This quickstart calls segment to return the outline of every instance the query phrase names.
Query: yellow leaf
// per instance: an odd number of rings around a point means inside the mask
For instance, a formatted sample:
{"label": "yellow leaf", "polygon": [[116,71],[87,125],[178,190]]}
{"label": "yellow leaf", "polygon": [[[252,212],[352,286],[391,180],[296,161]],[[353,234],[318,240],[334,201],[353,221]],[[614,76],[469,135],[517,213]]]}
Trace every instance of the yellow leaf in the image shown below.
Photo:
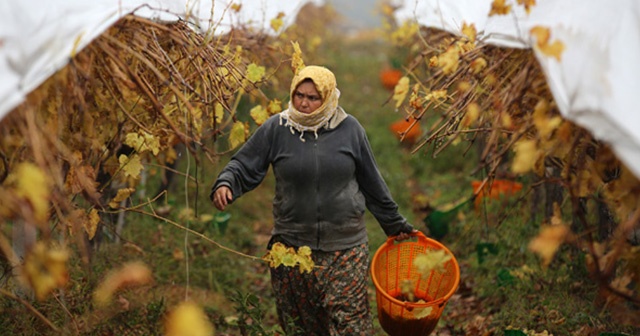
{"label": "yellow leaf", "polygon": [[543,54],[556,58],[556,60],[560,61],[561,60],[561,56],[564,50],[564,45],[561,41],[555,40],[554,42],[541,47],[541,50]]}
{"label": "yellow leaf", "polygon": [[298,255],[305,257],[310,257],[312,253],[312,250],[307,246],[301,246],[298,250]]}
{"label": "yellow leaf", "polygon": [[136,154],[133,154],[130,158],[125,155],[120,155],[119,158],[120,167],[123,171],[126,176],[134,178],[138,178],[143,168],[140,157]]}
{"label": "yellow leaf", "polygon": [[296,74],[303,68],[305,67],[305,65],[302,56],[302,52],[298,43],[299,42],[293,42],[292,40],[293,51],[292,55],[291,64],[292,71]]}
{"label": "yellow leaf", "polygon": [[546,27],[540,26],[535,26],[529,30],[532,36],[536,38],[538,45],[543,45],[548,44],[550,37],[550,29]]}
{"label": "yellow leaf", "polygon": [[270,101],[267,107],[267,111],[269,115],[274,115],[272,114],[278,113],[282,111],[282,105],[281,101],[277,99],[274,99]]}
{"label": "yellow leaf", "polygon": [[83,224],[84,228],[87,233],[89,241],[90,240],[92,240],[95,235],[97,231],[98,225],[100,221],[100,217],[97,210],[94,207],[89,213],[86,217],[84,222]]}
{"label": "yellow leaf", "polygon": [[540,50],[542,54],[556,58],[559,62],[561,59],[561,55],[564,50],[564,44],[557,40],[550,44],[550,39],[551,33],[549,28],[541,26],[536,26],[530,29],[531,35],[536,38],[536,42],[535,47]]}
{"label": "yellow leaf", "polygon": [[48,217],[49,201],[51,193],[51,180],[37,165],[27,162],[22,162],[16,168],[16,175],[11,179],[7,179],[11,181],[15,178],[16,190],[16,196],[25,198],[31,204],[35,218],[40,221],[45,221]]}
{"label": "yellow leaf", "polygon": [[158,154],[160,150],[160,141],[153,135],[143,130],[138,133],[134,133],[134,132],[126,134],[124,143],[132,148],[139,153],[142,153],[147,151],[151,151],[154,156]]}
{"label": "yellow leaf", "polygon": [[281,243],[277,242],[272,245],[272,247],[263,258],[263,260],[268,261],[270,268],[275,268],[279,267],[282,263],[282,257],[286,252],[286,247]]}
{"label": "yellow leaf", "polygon": [[[229,69],[228,69],[225,67],[218,67],[217,66],[216,71],[221,77],[228,77],[229,73]],[[238,53],[237,51],[236,49],[236,53]]]}
{"label": "yellow leaf", "polygon": [[290,247],[287,249],[287,253],[283,254],[281,257],[282,266],[283,265],[288,267],[292,267],[296,266],[295,250]]}
{"label": "yellow leaf", "polygon": [[415,287],[415,282],[410,279],[402,279],[400,283],[400,291],[403,295],[405,299],[404,301],[411,302],[415,301],[415,295],[414,291]]}
{"label": "yellow leaf", "polygon": [[272,245],[272,247],[262,259],[269,263],[270,268],[276,268],[282,265],[289,267],[299,266],[300,273],[308,272],[312,272],[311,271],[315,265],[311,257],[311,249],[307,246],[300,247],[297,251],[293,248],[288,248],[281,243],[277,242]]}
{"label": "yellow leaf", "polygon": [[474,49],[475,47],[475,43],[469,41],[459,40],[456,43],[456,45],[459,49],[460,53],[466,53]]}
{"label": "yellow leaf", "polygon": [[500,115],[500,122],[502,126],[503,127],[507,129],[512,129],[513,125],[513,121],[511,116],[507,113],[506,112],[502,112]]}
{"label": "yellow leaf", "polygon": [[472,125],[472,124],[476,122],[480,114],[480,109],[478,104],[474,102],[475,103],[470,103],[467,108],[466,114],[460,124],[464,127],[468,127]]}
{"label": "yellow leaf", "polygon": [[232,5],[231,3],[230,9],[235,12],[237,13],[241,10],[242,6],[242,4],[233,3]]}
{"label": "yellow leaf", "polygon": [[396,30],[392,32],[390,37],[391,41],[394,45],[398,45],[398,46],[406,44],[412,41],[414,37],[419,31],[419,25],[415,21],[409,20],[405,20]]}
{"label": "yellow leaf", "polygon": [[445,90],[434,90],[436,91],[431,91],[426,97],[427,100],[434,100],[443,99],[447,98],[447,91]]}
{"label": "yellow leaf", "polygon": [[432,56],[429,60],[429,67],[435,67],[439,66],[439,60],[437,56]]}
{"label": "yellow leaf", "polygon": [[259,66],[254,63],[252,63],[248,65],[247,69],[247,73],[246,77],[250,82],[255,83],[262,80],[263,77],[265,73],[265,67],[263,66]]}
{"label": "yellow leaf", "polygon": [[533,168],[541,153],[538,148],[535,140],[520,140],[514,144],[515,157],[514,157],[512,165],[512,171],[517,174],[523,174],[528,172]]}
{"label": "yellow leaf", "polygon": [[220,124],[222,122],[224,115],[223,105],[217,102],[215,104],[215,114],[214,119],[216,124]]}
{"label": "yellow leaf", "polygon": [[449,47],[445,52],[438,56],[438,64],[442,69],[444,74],[450,74],[454,72],[458,69],[460,53],[459,47],[454,45]]}
{"label": "yellow leaf", "polygon": [[421,274],[425,275],[429,275],[431,271],[434,271],[441,274],[444,274],[446,270],[445,268],[445,264],[452,259],[452,256],[443,250],[429,250],[415,257],[413,264],[418,270]]}
{"label": "yellow leaf", "polygon": [[310,273],[315,265],[312,259],[311,254],[311,249],[307,246],[303,246],[298,249],[296,259],[301,274],[306,272]]}
{"label": "yellow leaf", "polygon": [[203,214],[199,216],[199,221],[202,223],[207,223],[213,220],[214,218],[214,216],[210,214]]}
{"label": "yellow leaf", "polygon": [[238,121],[234,123],[230,132],[229,139],[230,148],[233,149],[242,144],[245,142],[245,126],[242,122]]}
{"label": "yellow leaf", "polygon": [[472,88],[472,84],[470,82],[466,81],[462,81],[458,83],[457,88],[458,90],[462,92],[466,92],[470,90]]}
{"label": "yellow leaf", "polygon": [[93,167],[86,165],[81,165],[75,166],[71,165],[65,179],[65,190],[73,194],[77,194],[83,192],[85,192],[95,199],[99,198],[99,194],[97,190],[97,184],[96,179],[97,175]]}
{"label": "yellow leaf", "polygon": [[145,150],[149,150],[154,154],[152,155],[157,156],[160,150],[160,143],[159,139],[152,134],[142,131],[142,135],[144,139],[145,149]]}
{"label": "yellow leaf", "polygon": [[[242,53],[244,50],[241,45],[237,45],[236,48],[234,55],[234,64],[238,65],[239,64],[243,61],[243,58]],[[234,76],[230,76],[230,78],[229,78],[232,82],[237,83]],[[224,68],[223,69],[227,70],[226,73],[229,74],[229,73],[228,69]]]}
{"label": "yellow leaf", "polygon": [[517,0],[517,3],[520,5],[524,5],[525,9],[528,15],[530,12],[532,7],[536,4],[536,0]]}
{"label": "yellow leaf", "polygon": [[141,149],[143,145],[143,138],[138,135],[140,134],[133,132],[125,134],[125,138],[124,143],[129,146],[133,148],[136,151],[141,151]]}
{"label": "yellow leaf", "polygon": [[505,15],[510,13],[511,11],[511,5],[507,5],[504,0],[494,0],[492,3],[491,9],[489,15],[489,16],[498,15]]}
{"label": "yellow leaf", "polygon": [[572,189],[577,197],[588,197],[594,195],[598,187],[602,185],[602,181],[597,174],[588,169],[584,169],[577,172],[575,180],[571,185]]}
{"label": "yellow leaf", "polygon": [[419,84],[415,84],[411,90],[411,94],[409,100],[409,106],[417,110],[422,109],[424,102],[425,102],[424,97],[421,96],[419,90]]}
{"label": "yellow leaf", "polygon": [[311,41],[307,43],[308,48],[311,50],[316,50],[322,43],[323,42],[322,37],[316,35],[309,40]]}
{"label": "yellow leaf", "polygon": [[67,283],[69,278],[66,263],[69,257],[69,253],[66,249],[59,247],[49,247],[43,241],[38,241],[32,248],[26,256],[24,266],[24,276],[34,291],[36,297],[39,301],[45,299],[52,290],[62,287]]}
{"label": "yellow leaf", "polygon": [[565,242],[570,233],[569,227],[565,225],[555,225],[542,228],[540,234],[529,243],[529,249],[533,252],[538,254],[542,259],[542,263],[544,267],[548,266],[550,263],[561,244]]}
{"label": "yellow leaf", "polygon": [[173,147],[169,147],[165,152],[164,154],[165,156],[165,161],[168,163],[174,163],[175,161],[178,157],[178,155],[176,151]]}
{"label": "yellow leaf", "polygon": [[431,315],[433,308],[433,306],[426,306],[428,307],[421,308],[417,308],[413,310],[413,317],[418,320],[428,317],[430,315]]}
{"label": "yellow leaf", "polygon": [[118,190],[116,195],[109,203],[110,207],[115,209],[120,207],[120,203],[129,197],[135,190],[134,188],[123,188]]}
{"label": "yellow leaf", "polygon": [[546,139],[554,130],[558,128],[562,122],[562,118],[558,116],[552,117],[548,116],[549,108],[549,103],[545,100],[539,100],[534,109],[533,118],[533,122],[541,137],[541,138]]}
{"label": "yellow leaf", "polygon": [[478,59],[474,59],[470,64],[470,68],[474,74],[477,74],[483,70],[487,65],[487,61],[483,58],[476,58]]}
{"label": "yellow leaf", "polygon": [[463,35],[467,37],[470,42],[475,42],[477,33],[476,31],[475,24],[471,24],[469,25],[465,22],[463,22],[462,31]]}
{"label": "yellow leaf", "polygon": [[186,301],[181,303],[169,313],[165,322],[165,336],[210,336],[215,334],[215,330],[213,325],[202,308],[193,302]]}
{"label": "yellow leaf", "polygon": [[196,217],[195,218],[195,213],[193,208],[189,207],[185,207],[180,210],[178,214],[178,218],[182,221],[194,221]]}
{"label": "yellow leaf", "polygon": [[282,19],[285,15],[283,12],[279,12],[276,18],[274,18],[270,21],[270,25],[272,29],[276,32],[278,32],[283,25],[284,23]]}
{"label": "yellow leaf", "polygon": [[250,110],[250,114],[253,119],[256,123],[258,125],[262,125],[269,117],[267,110],[260,105],[257,105]]}
{"label": "yellow leaf", "polygon": [[487,85],[492,86],[497,83],[497,79],[495,75],[492,73],[488,73],[490,74],[486,74],[484,81]]}
{"label": "yellow leaf", "polygon": [[123,288],[138,285],[142,285],[150,283],[152,280],[152,275],[151,271],[144,263],[135,261],[124,264],[120,269],[110,271],[102,282],[98,286],[94,293],[94,302],[98,307],[103,307],[110,303],[115,292]]}
{"label": "yellow leaf", "polygon": [[405,99],[409,91],[409,78],[406,76],[402,76],[396,85],[394,89],[394,93],[393,98],[396,102],[396,109],[400,107]]}

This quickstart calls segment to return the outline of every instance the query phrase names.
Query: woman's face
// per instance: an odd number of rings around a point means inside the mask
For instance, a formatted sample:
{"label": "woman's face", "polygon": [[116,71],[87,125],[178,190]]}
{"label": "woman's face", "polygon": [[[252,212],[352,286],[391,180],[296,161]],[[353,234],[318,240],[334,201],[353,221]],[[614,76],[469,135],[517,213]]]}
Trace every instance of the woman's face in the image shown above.
{"label": "woman's face", "polygon": [[320,95],[312,81],[303,81],[295,90],[293,96],[293,105],[295,109],[302,113],[308,114],[313,112],[319,108],[322,104],[322,100]]}

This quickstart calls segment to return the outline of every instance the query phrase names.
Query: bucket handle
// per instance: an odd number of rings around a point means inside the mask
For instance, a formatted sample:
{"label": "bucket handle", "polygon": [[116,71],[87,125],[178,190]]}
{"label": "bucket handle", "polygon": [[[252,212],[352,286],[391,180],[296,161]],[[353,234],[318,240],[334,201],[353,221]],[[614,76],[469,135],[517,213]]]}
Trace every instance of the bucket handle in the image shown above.
{"label": "bucket handle", "polygon": [[[419,230],[414,232],[409,233],[409,234],[411,238],[417,238],[418,241],[422,243],[426,243],[429,239]],[[397,236],[389,236],[386,243],[389,244],[399,243],[398,244],[405,242],[410,241],[410,240],[397,241],[395,240]]]}

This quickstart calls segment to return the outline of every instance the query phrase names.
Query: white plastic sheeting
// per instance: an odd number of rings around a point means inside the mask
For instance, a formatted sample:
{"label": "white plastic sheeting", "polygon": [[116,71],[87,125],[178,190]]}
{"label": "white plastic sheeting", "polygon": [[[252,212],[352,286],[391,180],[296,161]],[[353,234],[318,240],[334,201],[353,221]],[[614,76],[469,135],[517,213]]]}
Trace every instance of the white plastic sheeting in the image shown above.
{"label": "white plastic sheeting", "polygon": [[[231,27],[238,25],[250,26],[268,33],[274,33],[269,22],[281,12],[285,14],[283,29],[293,22],[298,11],[306,2],[322,3],[318,1],[290,0],[133,0],[2,0],[0,4],[0,120],[9,112],[24,100],[25,96],[58,70],[66,65],[73,53],[79,51],[100,35],[123,16],[132,13],[138,16],[164,21],[186,20],[194,24],[194,29],[206,32],[211,28],[216,35],[228,32]],[[239,12],[232,11],[229,6],[231,2],[242,6]]]}
{"label": "white plastic sheeting", "polygon": [[[618,0],[613,2],[598,0],[538,0],[528,13],[514,0],[506,0],[512,7],[511,14],[489,16],[492,0],[404,0],[404,6],[395,14],[398,21],[417,20],[421,25],[442,29],[461,36],[462,23],[474,24],[478,33],[478,39],[485,43],[503,47],[532,48],[544,72],[551,91],[563,116],[588,130],[598,139],[610,144],[618,157],[640,178],[640,110],[638,103],[640,96],[640,0]],[[551,31],[551,40],[560,40],[565,47],[560,61],[539,52],[533,47],[535,43],[529,32],[535,26],[548,27]]]}

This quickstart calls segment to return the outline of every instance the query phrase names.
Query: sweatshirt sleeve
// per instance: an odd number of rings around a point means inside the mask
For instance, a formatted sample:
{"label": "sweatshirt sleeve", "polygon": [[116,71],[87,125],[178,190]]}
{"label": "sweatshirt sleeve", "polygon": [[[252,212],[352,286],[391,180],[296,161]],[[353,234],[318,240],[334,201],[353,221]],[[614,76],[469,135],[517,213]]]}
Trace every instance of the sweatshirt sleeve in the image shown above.
{"label": "sweatshirt sleeve", "polygon": [[219,174],[211,190],[209,197],[212,199],[215,190],[221,186],[226,186],[230,188],[232,192],[234,200],[257,187],[262,181],[267,174],[270,162],[269,156],[271,151],[270,127],[271,123],[266,122],[260,126],[243,146],[234,154],[229,162]]}
{"label": "sweatshirt sleeve", "polygon": [[356,177],[361,190],[365,198],[367,208],[373,215],[379,223],[387,236],[393,236],[403,232],[409,233],[413,230],[413,226],[398,212],[398,207],[396,203],[393,199],[387,186],[379,170],[365,132],[361,125],[358,122],[357,127],[358,147],[356,162]]}

